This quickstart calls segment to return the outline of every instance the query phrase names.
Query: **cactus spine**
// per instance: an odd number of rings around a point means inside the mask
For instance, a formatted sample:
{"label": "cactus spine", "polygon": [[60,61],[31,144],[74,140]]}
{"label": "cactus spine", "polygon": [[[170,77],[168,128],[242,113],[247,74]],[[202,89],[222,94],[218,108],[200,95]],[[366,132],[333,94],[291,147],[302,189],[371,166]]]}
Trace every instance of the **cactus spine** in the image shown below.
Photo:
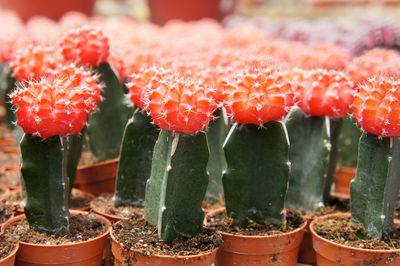
{"label": "cactus spine", "polygon": [[146,212],[146,219],[158,227],[158,234],[164,240],[169,240],[190,235],[194,236],[200,232],[203,224],[204,214],[201,205],[205,195],[208,182],[208,177],[206,169],[209,154],[206,135],[202,133],[198,133],[195,135],[184,134],[166,130],[161,130],[160,134],[154,148],[151,176],[147,183],[146,190],[145,208]]}
{"label": "cactus spine", "polygon": [[250,124],[243,125],[239,128],[235,126],[230,131],[224,147],[228,168],[223,177],[223,183],[225,195],[227,214],[232,216],[237,224],[242,227],[246,226],[252,221],[263,224],[267,221],[279,226],[282,221],[283,210],[290,170],[289,157],[289,144],[285,126],[282,122],[271,121],[261,126]]}
{"label": "cactus spine", "polygon": [[158,136],[159,131],[156,126],[151,123],[151,117],[147,116],[144,112],[139,109],[136,109],[133,117],[128,122],[125,129],[121,150],[116,183],[115,204],[117,206],[137,206],[142,207],[144,206],[146,182],[150,176],[152,159],[154,146]]}
{"label": "cactus spine", "polygon": [[118,157],[121,143],[125,126],[132,113],[132,108],[128,106],[124,103],[125,96],[120,81],[108,63],[104,63],[95,68],[100,75],[99,79],[105,86],[102,91],[102,96],[104,100],[98,104],[98,111],[90,116],[88,120],[89,125],[87,131],[89,138],[89,144],[93,153],[99,161],[102,161]]}
{"label": "cactus spine", "polygon": [[370,237],[381,237],[390,233],[394,230],[394,209],[396,205],[400,184],[400,152],[399,141],[397,137],[386,137],[382,138],[370,133],[363,133],[360,139],[359,146],[357,173],[350,185],[352,222],[356,224],[360,224],[367,230]]}

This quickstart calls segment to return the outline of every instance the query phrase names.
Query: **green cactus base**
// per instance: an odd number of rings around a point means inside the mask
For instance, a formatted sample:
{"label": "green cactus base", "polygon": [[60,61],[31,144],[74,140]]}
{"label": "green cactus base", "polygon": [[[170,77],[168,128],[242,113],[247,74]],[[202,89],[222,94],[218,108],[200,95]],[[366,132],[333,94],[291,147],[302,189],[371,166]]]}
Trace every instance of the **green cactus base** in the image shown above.
{"label": "green cactus base", "polygon": [[202,133],[191,135],[176,133],[164,130],[161,130],[160,134],[154,149],[151,175],[146,187],[146,197],[145,201],[146,219],[158,227],[159,236],[164,240],[172,240],[179,237],[193,236],[201,232],[204,217],[204,213],[201,206],[205,195],[208,182],[208,177],[206,169],[209,154],[206,135]]}
{"label": "green cactus base", "polygon": [[241,227],[245,227],[251,222],[263,224],[267,221],[279,226],[282,221],[282,215],[290,170],[289,165],[289,145],[285,125],[280,122],[272,121],[267,123],[261,128],[257,125],[243,125],[239,128],[232,128],[224,148],[227,162],[228,168],[223,177],[223,182],[227,214],[232,216],[236,224]]}
{"label": "green cactus base", "polygon": [[369,237],[381,237],[394,231],[394,211],[397,201],[400,185],[400,152],[399,141],[397,137],[387,138],[381,138],[369,133],[363,133],[360,139],[359,146],[357,171],[355,179],[352,181],[350,187],[352,222],[356,224],[360,224],[368,231]]}
{"label": "green cactus base", "polygon": [[340,151],[340,161],[341,165],[348,167],[357,167],[357,159],[359,139],[360,139],[362,132],[356,122],[354,117],[346,117],[344,120],[343,127],[342,131],[340,135],[339,147]]}
{"label": "green cactus base", "polygon": [[151,123],[151,117],[147,116],[143,111],[136,109],[133,117],[128,122],[126,126],[121,150],[116,183],[115,204],[117,206],[134,206],[143,207],[144,205],[146,181],[150,178],[152,158],[154,147],[159,133],[159,129]]}
{"label": "green cactus base", "polygon": [[15,111],[15,106],[11,103],[11,99],[9,95],[16,87],[16,79],[13,77],[12,72],[10,69],[6,68],[7,69],[4,69],[1,85],[1,97],[5,107],[5,121],[7,125],[10,129],[15,129],[16,125],[17,117]]}

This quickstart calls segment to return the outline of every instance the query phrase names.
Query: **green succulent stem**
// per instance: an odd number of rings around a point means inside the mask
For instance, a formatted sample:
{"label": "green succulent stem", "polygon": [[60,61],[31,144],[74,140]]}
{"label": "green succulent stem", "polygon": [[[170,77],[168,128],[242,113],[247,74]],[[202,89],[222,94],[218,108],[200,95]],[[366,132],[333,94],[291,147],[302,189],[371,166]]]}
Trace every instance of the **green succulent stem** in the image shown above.
{"label": "green succulent stem", "polygon": [[330,132],[329,127],[329,121],[326,117],[312,116],[306,115],[300,108],[295,108],[290,113],[287,118],[286,124],[289,136],[290,144],[290,153],[289,157],[291,162],[291,172],[286,201],[287,206],[297,209],[309,211],[316,209],[323,206],[324,187],[326,183],[328,167],[329,155],[332,146],[329,136]]}
{"label": "green succulent stem", "polygon": [[189,235],[194,236],[201,232],[204,217],[204,213],[201,206],[205,195],[208,183],[208,175],[206,170],[209,154],[207,139],[205,133],[199,133],[192,135],[162,130],[154,147],[153,159],[150,179],[148,180],[146,188],[145,207],[146,219],[150,222],[158,227],[158,233],[161,238],[166,241]]}
{"label": "green succulent stem", "polygon": [[104,161],[110,159],[117,158],[120,152],[120,148],[126,123],[132,114],[132,108],[125,104],[125,94],[121,83],[109,64],[110,63],[103,63],[96,68],[96,73],[100,74],[99,79],[104,86],[101,93],[103,100],[98,105],[98,111],[89,116],[87,132],[89,139],[89,146],[98,161]]}
{"label": "green succulent stem", "polygon": [[399,139],[396,137],[390,137],[382,138],[370,133],[362,133],[359,143],[358,160],[357,173],[350,186],[352,222],[355,224],[361,224],[368,232],[369,237],[382,237],[391,233],[395,229],[394,218],[394,212],[400,187],[400,154]]}
{"label": "green succulent stem", "polygon": [[134,113],[133,117],[127,122],[121,148],[120,159],[119,163],[116,183],[115,202],[115,206],[128,206],[143,207],[145,198],[146,182],[150,178],[151,170],[151,166],[154,147],[159,133],[159,129],[155,125],[151,123],[151,118],[143,111],[137,108]]}
{"label": "green succulent stem", "polygon": [[13,76],[12,71],[9,67],[5,67],[2,74],[3,75],[1,85],[1,97],[4,104],[5,110],[5,121],[7,125],[10,129],[15,129],[17,117],[15,111],[15,107],[12,103],[9,94],[15,89],[16,85],[16,80]]}
{"label": "green succulent stem", "polygon": [[257,125],[247,124],[239,127],[233,126],[225,142],[224,149],[228,167],[222,178],[224,190],[227,214],[232,216],[236,224],[241,227],[247,227],[252,221],[263,225],[266,221],[278,226],[282,223],[284,204],[290,170],[289,161],[289,144],[285,124],[275,121],[270,121],[261,127]]}
{"label": "green succulent stem", "polygon": [[80,134],[67,135],[63,137],[64,157],[64,161],[66,162],[66,166],[67,176],[69,180],[69,195],[70,195],[75,182],[76,176],[76,172],[81,156],[83,148],[84,136],[86,128],[82,129]]}
{"label": "green succulent stem", "polygon": [[60,236],[69,235],[68,224],[70,217],[68,202],[69,196],[69,182],[67,174],[67,162],[64,160],[66,151],[63,144],[66,140],[59,136],[55,136],[45,139],[27,134],[26,133],[20,143],[21,148],[22,164],[21,170],[22,176],[26,186],[27,202],[25,208],[25,214],[29,224],[32,229],[38,232]]}
{"label": "green succulent stem", "polygon": [[357,167],[357,159],[359,139],[360,139],[362,132],[359,127],[356,123],[355,118],[351,116],[344,118],[343,128],[340,137],[339,145],[340,149],[340,164],[347,167]]}

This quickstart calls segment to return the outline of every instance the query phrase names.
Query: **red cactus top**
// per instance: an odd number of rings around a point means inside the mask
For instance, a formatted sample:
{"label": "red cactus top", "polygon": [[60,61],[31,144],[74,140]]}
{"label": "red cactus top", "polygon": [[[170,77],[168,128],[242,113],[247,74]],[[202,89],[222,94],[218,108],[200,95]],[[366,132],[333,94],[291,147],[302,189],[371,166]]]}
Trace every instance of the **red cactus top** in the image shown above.
{"label": "red cactus top", "polygon": [[18,88],[10,95],[12,103],[18,105],[17,112],[17,124],[27,133],[46,138],[56,135],[78,134],[86,124],[87,115],[91,113],[96,107],[100,99],[100,89],[94,77],[87,72],[80,68],[75,68],[70,65],[65,67],[61,67],[55,71],[50,73],[49,76],[38,81],[29,81],[25,87]]}
{"label": "red cactus top", "polygon": [[386,137],[393,136],[400,137],[400,84],[399,80],[394,80],[390,78],[381,77],[378,77],[367,80],[367,82],[359,86],[359,91],[356,95],[352,106],[353,110],[353,115],[356,119],[357,123],[366,131],[382,137]]}

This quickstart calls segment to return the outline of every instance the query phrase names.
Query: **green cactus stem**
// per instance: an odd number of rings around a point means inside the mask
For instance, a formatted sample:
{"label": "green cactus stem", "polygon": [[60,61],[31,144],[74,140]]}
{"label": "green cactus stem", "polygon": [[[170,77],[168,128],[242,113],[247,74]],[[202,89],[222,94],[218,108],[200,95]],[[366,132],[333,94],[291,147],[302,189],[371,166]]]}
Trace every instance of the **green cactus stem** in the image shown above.
{"label": "green cactus stem", "polygon": [[43,233],[52,234],[59,236],[69,234],[68,223],[70,216],[68,205],[68,191],[69,181],[66,172],[66,163],[64,159],[63,139],[59,136],[55,136],[45,139],[27,134],[25,134],[21,142],[21,147],[22,165],[21,170],[22,176],[26,185],[27,201],[25,208],[25,214],[31,228],[36,231]]}
{"label": "green cactus stem", "polygon": [[132,206],[143,207],[145,198],[146,181],[150,178],[151,170],[151,166],[154,147],[159,133],[159,129],[151,123],[151,117],[139,109],[136,109],[134,115],[128,122],[126,126],[121,150],[116,183],[115,204],[117,206]]}
{"label": "green cactus stem", "polygon": [[329,140],[329,120],[324,117],[312,116],[306,115],[300,108],[295,108],[290,113],[287,118],[286,124],[289,136],[290,144],[290,150],[291,172],[288,191],[286,199],[287,206],[297,209],[309,211],[321,207],[323,204],[324,185],[327,177],[327,169],[331,144]]}
{"label": "green cactus stem", "polygon": [[67,176],[69,180],[69,194],[70,196],[76,177],[76,171],[81,157],[83,146],[85,127],[80,134],[69,135],[64,137],[64,141],[63,145],[64,149],[64,154],[66,162],[67,172]]}
{"label": "green cactus stem", "polygon": [[13,104],[11,102],[9,95],[14,89],[16,86],[16,80],[13,76],[12,74],[12,70],[9,68],[4,68],[3,70],[3,74],[1,86],[1,98],[4,104],[5,108],[5,121],[7,125],[10,129],[14,129],[16,127],[16,123],[17,117],[14,109],[15,109]]}
{"label": "green cactus stem", "polygon": [[357,162],[358,144],[362,133],[359,127],[356,123],[355,118],[349,115],[344,121],[343,128],[340,137],[339,145],[340,151],[340,161],[341,165],[348,167],[357,167]]}
{"label": "green cactus stem", "polygon": [[207,130],[207,137],[210,150],[210,154],[209,159],[207,166],[207,170],[209,174],[209,182],[206,194],[206,198],[213,201],[222,201],[224,196],[223,195],[222,178],[223,172],[227,170],[227,165],[223,148],[223,144],[225,140],[228,133],[228,120],[226,114],[223,109],[217,109],[214,113],[215,120],[211,121]]}
{"label": "green cactus stem", "polygon": [[339,143],[340,135],[343,125],[343,118],[335,119],[329,117],[329,130],[330,148],[328,164],[327,169],[327,174],[324,185],[323,194],[323,203],[328,204],[330,200],[330,194],[332,185],[336,171],[337,164],[339,159]]}
{"label": "green cactus stem", "polygon": [[145,211],[147,220],[157,226],[159,236],[165,241],[189,235],[193,236],[201,232],[204,217],[204,213],[201,206],[205,195],[208,183],[208,177],[206,169],[209,156],[209,152],[207,142],[206,135],[202,133],[191,135],[161,130],[160,134],[154,149],[151,176],[147,184],[146,188]]}
{"label": "green cactus stem", "polygon": [[102,91],[102,96],[103,100],[98,104],[98,111],[89,116],[87,132],[89,139],[89,146],[98,161],[104,161],[108,159],[117,158],[119,154],[122,139],[125,126],[132,113],[132,108],[125,104],[125,95],[121,84],[118,78],[108,63],[103,63],[95,69],[100,75],[100,82],[105,85]]}
{"label": "green cactus stem", "polygon": [[392,137],[382,138],[370,133],[363,133],[359,142],[358,163],[356,176],[350,184],[352,223],[361,224],[368,232],[369,237],[382,237],[392,232],[395,228],[394,219],[394,212],[397,202],[397,198],[400,186],[400,152],[399,141],[397,137]]}
{"label": "green cactus stem", "polygon": [[227,214],[232,216],[236,224],[241,227],[245,227],[252,221],[263,225],[266,221],[278,226],[282,223],[285,196],[286,194],[290,170],[289,161],[289,146],[287,132],[284,124],[276,121],[270,121],[261,128],[257,125],[247,124],[239,127],[233,126],[227,138],[224,148],[228,167],[222,179],[224,189]]}

